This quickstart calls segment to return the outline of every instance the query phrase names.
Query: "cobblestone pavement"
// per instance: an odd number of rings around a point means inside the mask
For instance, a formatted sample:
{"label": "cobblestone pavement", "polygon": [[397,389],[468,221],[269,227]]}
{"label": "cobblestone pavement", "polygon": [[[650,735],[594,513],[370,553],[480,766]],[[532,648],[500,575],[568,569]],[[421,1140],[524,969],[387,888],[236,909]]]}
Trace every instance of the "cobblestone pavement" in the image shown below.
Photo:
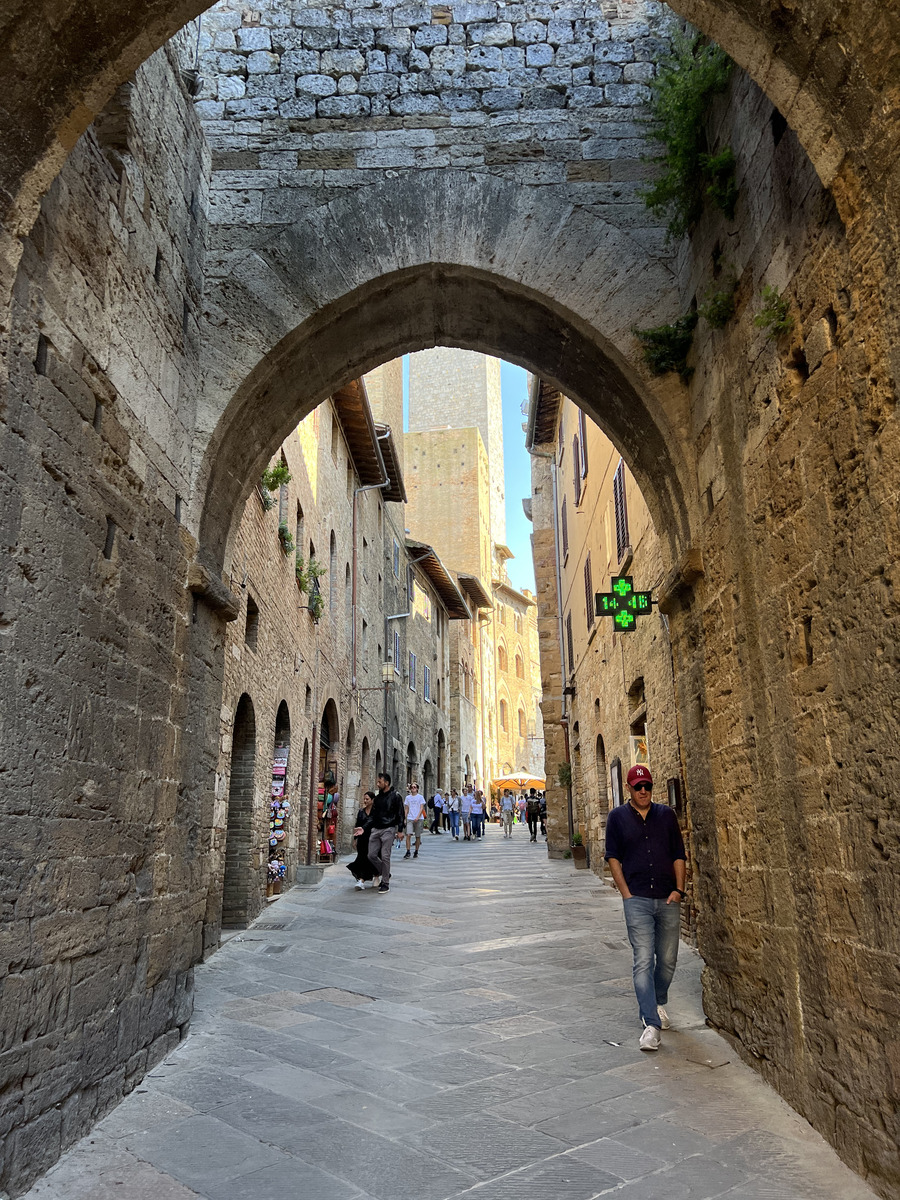
{"label": "cobblestone pavement", "polygon": [[319,889],[290,891],[197,971],[197,1008],[190,1037],[27,1194],[33,1200],[369,1200],[438,1200],[466,1195],[475,1200],[581,1200],[612,1194],[619,1200],[871,1200],[873,1193],[839,1161],[830,1148],[704,1025],[699,999],[700,959],[684,946],[669,1005],[673,1025],[658,1054],[641,1053],[621,903],[592,873],[547,860],[543,843],[532,845],[521,827],[508,842],[494,826],[482,844],[426,835],[419,860],[398,860],[390,894],[354,891],[344,866],[331,867]]}

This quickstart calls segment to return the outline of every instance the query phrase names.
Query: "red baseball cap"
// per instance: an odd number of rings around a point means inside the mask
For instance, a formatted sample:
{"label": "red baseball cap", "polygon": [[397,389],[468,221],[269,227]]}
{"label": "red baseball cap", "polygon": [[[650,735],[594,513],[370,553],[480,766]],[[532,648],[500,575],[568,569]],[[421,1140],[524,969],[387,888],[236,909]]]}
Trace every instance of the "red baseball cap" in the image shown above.
{"label": "red baseball cap", "polygon": [[629,786],[633,786],[639,782],[653,783],[652,776],[649,769],[645,766],[641,765],[635,765],[628,772],[626,781]]}

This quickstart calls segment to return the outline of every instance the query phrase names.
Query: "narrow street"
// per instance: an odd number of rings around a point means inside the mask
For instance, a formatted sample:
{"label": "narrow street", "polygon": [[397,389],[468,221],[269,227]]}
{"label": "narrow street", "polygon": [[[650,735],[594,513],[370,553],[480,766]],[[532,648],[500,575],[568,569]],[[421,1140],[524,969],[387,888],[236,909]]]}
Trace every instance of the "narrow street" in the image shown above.
{"label": "narrow street", "polygon": [[29,1200],[182,1200],[198,1195],[213,1200],[438,1200],[470,1194],[480,1200],[583,1200],[612,1193],[621,1200],[835,1200],[860,1200],[875,1195],[837,1159],[833,1151],[704,1024],[699,997],[700,959],[684,946],[669,1006],[673,1026],[658,1053],[642,1053],[619,898],[591,873],[547,860],[543,841],[533,846],[520,826],[508,843],[494,826],[483,844],[426,835],[419,860],[396,858],[391,893],[356,892],[343,865],[331,867],[319,889],[290,891],[197,971],[197,1007],[190,1036],[29,1193]]}

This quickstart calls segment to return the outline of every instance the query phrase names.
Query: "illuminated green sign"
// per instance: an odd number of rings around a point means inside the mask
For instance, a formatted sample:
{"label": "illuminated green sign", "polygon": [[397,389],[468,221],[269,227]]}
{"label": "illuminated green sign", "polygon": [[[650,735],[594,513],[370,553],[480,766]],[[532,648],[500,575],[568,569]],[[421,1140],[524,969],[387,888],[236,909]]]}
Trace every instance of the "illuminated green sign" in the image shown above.
{"label": "illuminated green sign", "polygon": [[634,630],[638,616],[650,614],[652,603],[650,592],[634,592],[632,577],[620,576],[611,578],[611,592],[595,594],[596,616],[612,616],[615,629],[626,633]]}

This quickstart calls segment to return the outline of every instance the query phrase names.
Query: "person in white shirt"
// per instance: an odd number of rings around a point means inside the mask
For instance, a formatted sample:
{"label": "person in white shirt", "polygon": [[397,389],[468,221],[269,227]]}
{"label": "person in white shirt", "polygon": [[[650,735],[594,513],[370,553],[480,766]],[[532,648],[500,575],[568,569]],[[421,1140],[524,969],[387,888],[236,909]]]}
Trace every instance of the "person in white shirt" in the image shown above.
{"label": "person in white shirt", "polygon": [[471,840],[472,835],[471,824],[471,812],[473,797],[471,788],[467,786],[461,799],[460,810],[463,826],[464,840]]}
{"label": "person in white shirt", "polygon": [[478,840],[484,836],[485,828],[485,805],[484,796],[481,790],[476,790],[472,799],[471,814],[471,821],[474,837]]}
{"label": "person in white shirt", "polygon": [[449,818],[451,833],[455,840],[459,840],[460,808],[460,798],[456,789],[452,788],[449,796],[445,801],[445,810]]}
{"label": "person in white shirt", "polygon": [[415,836],[415,850],[412,857],[417,857],[421,844],[421,839],[425,821],[425,812],[426,806],[424,798],[419,794],[417,783],[413,782],[410,786],[410,792],[406,797],[405,803],[406,821],[406,851],[404,858],[411,858],[411,840],[413,835]]}
{"label": "person in white shirt", "polygon": [[504,789],[500,803],[501,817],[504,834],[504,839],[512,836],[514,813],[514,803],[512,794],[509,789]]}

